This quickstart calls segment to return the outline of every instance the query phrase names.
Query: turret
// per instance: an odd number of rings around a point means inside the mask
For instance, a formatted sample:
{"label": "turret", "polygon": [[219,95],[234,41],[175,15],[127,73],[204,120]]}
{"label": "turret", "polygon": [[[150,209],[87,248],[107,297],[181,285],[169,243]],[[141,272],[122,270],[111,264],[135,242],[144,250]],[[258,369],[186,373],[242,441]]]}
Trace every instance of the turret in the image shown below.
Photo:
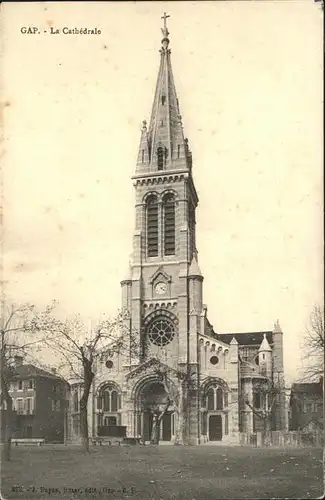
{"label": "turret", "polygon": [[238,363],[238,343],[235,337],[234,336],[230,343],[230,362],[233,363]]}
{"label": "turret", "polygon": [[258,351],[258,362],[260,370],[261,375],[263,375],[269,378],[273,377],[272,376],[272,349],[270,346],[265,334],[264,333],[263,339]]}
{"label": "turret", "polygon": [[274,346],[273,344],[273,374],[275,382],[280,383],[278,384],[283,384],[283,374],[284,370],[283,361],[283,332],[280,326],[279,320],[277,320],[274,325],[274,328],[272,334]]}

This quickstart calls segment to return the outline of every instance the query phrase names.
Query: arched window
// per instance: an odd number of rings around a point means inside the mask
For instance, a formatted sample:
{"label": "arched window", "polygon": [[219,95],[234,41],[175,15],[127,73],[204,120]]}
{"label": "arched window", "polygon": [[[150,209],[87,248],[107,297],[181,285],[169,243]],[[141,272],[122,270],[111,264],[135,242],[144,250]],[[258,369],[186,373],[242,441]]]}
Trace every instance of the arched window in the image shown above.
{"label": "arched window", "polygon": [[106,412],[114,413],[119,411],[121,407],[121,398],[118,390],[113,384],[106,386],[101,390],[99,395],[97,399],[97,409]]}
{"label": "arched window", "polygon": [[163,170],[164,162],[164,152],[162,147],[158,147],[157,150],[157,164],[158,170]]}
{"label": "arched window", "polygon": [[212,388],[211,387],[207,393],[207,409],[209,410],[213,410],[215,409],[214,398],[214,389]]}
{"label": "arched window", "polygon": [[103,400],[104,398],[104,411],[110,411],[110,392],[107,390],[105,390]]}
{"label": "arched window", "polygon": [[164,199],[163,208],[164,206],[164,255],[175,255],[175,199],[173,194],[168,194]]}
{"label": "arched window", "polygon": [[218,388],[216,392],[216,409],[218,410],[222,410],[223,408],[223,392],[221,388]]}
{"label": "arched window", "polygon": [[147,202],[147,253],[149,257],[153,257],[158,255],[158,204],[156,196],[150,196]]}
{"label": "arched window", "polygon": [[113,412],[118,411],[118,393],[116,391],[112,391],[111,394],[111,411]]}

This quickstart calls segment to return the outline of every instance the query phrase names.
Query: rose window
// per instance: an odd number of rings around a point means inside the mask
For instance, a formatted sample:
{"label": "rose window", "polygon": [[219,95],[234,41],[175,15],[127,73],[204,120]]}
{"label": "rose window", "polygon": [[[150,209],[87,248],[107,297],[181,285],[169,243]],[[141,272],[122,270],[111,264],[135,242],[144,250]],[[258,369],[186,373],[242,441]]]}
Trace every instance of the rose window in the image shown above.
{"label": "rose window", "polygon": [[163,319],[158,319],[149,325],[148,330],[148,335],[150,342],[158,346],[164,346],[170,343],[173,339],[175,334],[175,330],[174,325],[171,320]]}

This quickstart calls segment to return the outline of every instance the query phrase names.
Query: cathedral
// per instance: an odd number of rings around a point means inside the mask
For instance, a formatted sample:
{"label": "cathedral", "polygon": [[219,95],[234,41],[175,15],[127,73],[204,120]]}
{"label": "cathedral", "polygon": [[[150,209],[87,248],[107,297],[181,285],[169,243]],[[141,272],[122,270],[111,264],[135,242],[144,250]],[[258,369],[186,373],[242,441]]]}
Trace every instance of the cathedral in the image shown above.
{"label": "cathedral", "polygon": [[[266,420],[270,422],[269,430],[286,430],[288,425],[284,391],[283,336],[278,320],[271,331],[220,334],[214,330],[208,318],[207,307],[203,302],[203,276],[199,267],[196,243],[196,212],[199,202],[193,176],[195,168],[188,140],[184,136],[182,120],[172,71],[169,34],[165,14],[160,53],[160,63],[150,121],[143,121],[139,148],[132,180],[135,190],[135,227],[133,235],[133,250],[128,273],[121,282],[122,308],[125,333],[111,347],[109,353],[98,359],[93,387],[88,406],[89,436],[98,436],[100,430],[110,426],[124,426],[128,437],[141,437],[145,442],[150,441],[154,426],[158,427],[159,442],[176,444],[239,443],[240,433],[251,434],[257,430],[266,430]],[[77,415],[80,386],[72,384],[71,436],[78,437]]]}

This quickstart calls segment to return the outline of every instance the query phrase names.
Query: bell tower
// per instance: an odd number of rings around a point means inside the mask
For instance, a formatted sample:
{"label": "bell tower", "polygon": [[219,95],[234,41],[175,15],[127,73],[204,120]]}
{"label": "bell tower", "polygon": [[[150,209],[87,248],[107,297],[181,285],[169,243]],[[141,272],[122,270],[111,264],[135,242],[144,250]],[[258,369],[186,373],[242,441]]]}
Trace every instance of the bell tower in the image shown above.
{"label": "bell tower", "polygon": [[167,17],[164,13],[159,68],[151,115],[149,124],[144,120],[142,124],[140,143],[133,182],[135,189],[135,229],[133,237],[133,252],[127,279],[121,282],[122,288],[122,308],[129,311],[133,334],[138,331],[141,348],[140,359],[134,361],[141,362],[154,357],[176,368],[180,364],[188,363],[191,355],[191,362],[196,362],[195,357],[196,348],[190,347],[190,336],[197,333],[197,328],[189,325],[201,322],[190,320],[190,314],[200,316],[202,303],[202,277],[198,267],[195,232],[195,215],[198,199],[192,176],[192,157],[188,142],[184,135],[181,115],[172,71],[169,32],[167,26]]}

